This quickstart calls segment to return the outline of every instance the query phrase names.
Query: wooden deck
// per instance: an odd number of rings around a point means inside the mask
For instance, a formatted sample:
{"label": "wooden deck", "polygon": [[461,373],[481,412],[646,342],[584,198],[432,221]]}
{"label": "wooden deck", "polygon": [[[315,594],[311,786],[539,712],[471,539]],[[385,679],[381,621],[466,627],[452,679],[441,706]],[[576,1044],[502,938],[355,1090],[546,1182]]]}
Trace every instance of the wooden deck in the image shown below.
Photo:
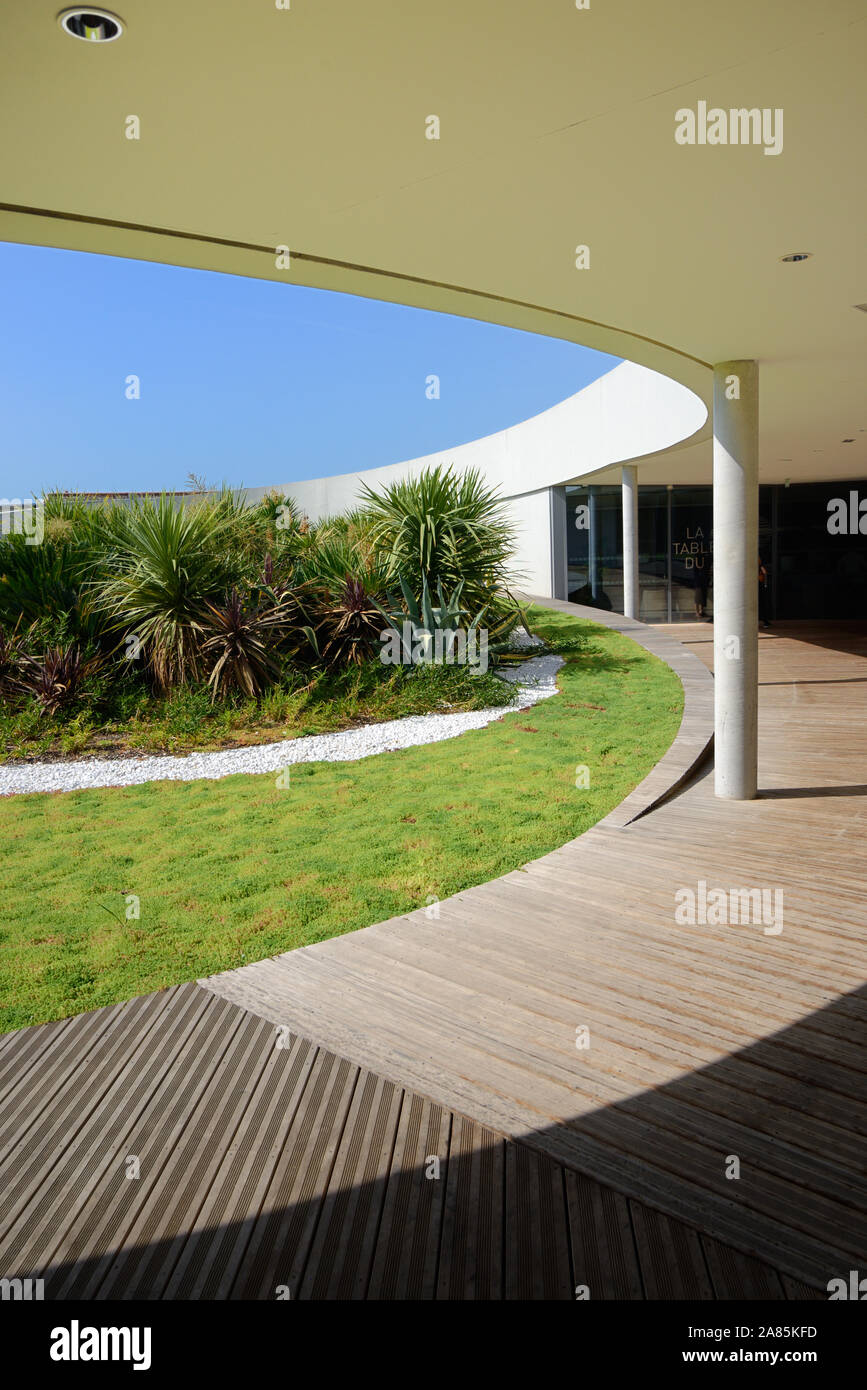
{"label": "wooden deck", "polygon": [[[281,1287],[293,1298],[574,1298],[580,1284],[595,1298],[794,1298],[820,1295],[829,1279],[865,1265],[865,821],[867,635],[864,628],[777,629],[761,641],[762,799],[750,805],[715,801],[707,775],[638,820],[616,813],[575,842],[516,873],[445,902],[435,923],[420,912],[218,977],[0,1038],[0,1277],[45,1277],[47,1298],[276,1298]],[[783,887],[784,930],[675,924],[674,891],[704,878],[710,886]],[[691,739],[632,805],[644,810],[700,750],[707,703],[695,678]],[[673,631],[709,660],[710,627]],[[579,1027],[590,1028],[590,1049],[575,1048]],[[724,1176],[732,1155],[741,1161],[740,1179]]]}
{"label": "wooden deck", "polygon": [[[780,1273],[489,1130],[297,1036],[279,1034],[273,1025],[195,985],[183,985],[130,1003],[6,1036],[0,1053],[2,1222],[0,1270],[7,1277],[44,1277],[46,1299],[513,1299],[573,1299],[582,1285],[593,1299],[779,1299],[818,1296]],[[135,1157],[139,1176],[126,1176]]]}
{"label": "wooden deck", "polygon": [[[719,802],[707,774],[666,804],[625,826],[609,820],[539,862],[442,903],[438,922],[419,912],[205,981],[213,990],[552,1158],[816,1287],[866,1260],[865,1200],[865,935],[867,637],[863,625],[778,627],[760,641],[760,799],[751,803]],[[697,887],[703,879],[709,888],[783,890],[784,926],[779,936],[757,925],[679,925],[674,918],[676,889]],[[702,625],[676,632],[710,663],[713,629]],[[590,1028],[590,1049],[575,1048],[580,1026]],[[725,1176],[731,1155],[741,1163],[738,1180]]]}

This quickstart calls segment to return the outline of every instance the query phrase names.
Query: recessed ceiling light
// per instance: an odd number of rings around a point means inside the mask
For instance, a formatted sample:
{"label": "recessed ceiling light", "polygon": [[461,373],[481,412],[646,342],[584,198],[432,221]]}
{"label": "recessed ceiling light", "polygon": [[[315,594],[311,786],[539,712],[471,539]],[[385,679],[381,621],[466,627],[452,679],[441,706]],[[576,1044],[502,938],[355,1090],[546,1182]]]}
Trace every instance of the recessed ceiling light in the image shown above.
{"label": "recessed ceiling light", "polygon": [[794,263],[803,261],[812,257],[813,253],[805,252],[797,252],[784,255],[779,259],[785,263]]}
{"label": "recessed ceiling light", "polygon": [[73,37],[92,42],[109,42],[120,37],[123,31],[122,21],[115,15],[101,9],[85,8],[73,8],[61,12],[58,18],[61,26],[66,33]]}

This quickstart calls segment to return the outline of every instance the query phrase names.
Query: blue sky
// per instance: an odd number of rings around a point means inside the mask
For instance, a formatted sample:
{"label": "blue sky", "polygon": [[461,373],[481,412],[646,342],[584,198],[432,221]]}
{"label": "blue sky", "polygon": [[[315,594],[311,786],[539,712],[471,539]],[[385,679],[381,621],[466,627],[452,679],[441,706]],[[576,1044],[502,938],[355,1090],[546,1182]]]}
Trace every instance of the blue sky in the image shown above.
{"label": "blue sky", "polygon": [[[575,345],[461,318],[295,286],[61,250],[0,243],[0,496],[24,497],[51,487],[101,491],[182,488],[190,471],[215,484],[258,486],[369,468],[448,448],[519,422],[570,395],[616,365],[616,360]],[[140,399],[127,400],[125,382],[132,373],[140,379]],[[426,380],[435,373],[440,379],[440,399],[427,399]]]}

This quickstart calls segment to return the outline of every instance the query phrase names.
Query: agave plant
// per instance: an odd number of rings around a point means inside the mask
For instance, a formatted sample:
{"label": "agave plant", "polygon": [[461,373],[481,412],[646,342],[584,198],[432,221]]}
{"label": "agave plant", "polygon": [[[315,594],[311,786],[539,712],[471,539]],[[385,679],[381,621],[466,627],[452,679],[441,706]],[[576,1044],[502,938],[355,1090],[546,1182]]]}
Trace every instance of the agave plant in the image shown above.
{"label": "agave plant", "polygon": [[84,696],[86,682],[101,668],[103,660],[99,655],[85,656],[80,646],[75,643],[65,647],[49,647],[42,656],[25,656],[21,663],[21,688],[33,696],[47,714],[54,715]]}
{"label": "agave plant", "polygon": [[[396,596],[390,594],[391,611],[376,606],[390,628],[398,635],[403,660],[411,663],[414,644],[433,638],[437,632],[457,634],[461,630],[469,640],[471,635],[482,631],[481,624],[489,608],[487,603],[472,616],[462,602],[463,582],[459,582],[447,598],[441,582],[437,582],[437,604],[433,604],[426,578],[422,579],[421,596],[418,602],[403,576],[399,580],[404,607],[399,606]],[[506,634],[514,626],[515,614],[510,611],[494,618],[492,627],[486,630],[487,650],[496,652]],[[453,650],[453,642],[448,638],[439,647],[446,655]]]}
{"label": "agave plant", "polygon": [[246,599],[234,588],[221,606],[207,602],[208,615],[201,651],[206,661],[214,661],[209,678],[213,701],[218,690],[237,689],[254,699],[279,676],[280,666],[275,649],[287,630],[289,619],[285,607],[275,605],[263,610]]}
{"label": "agave plant", "polygon": [[465,601],[471,607],[479,607],[510,582],[509,563],[514,551],[514,530],[495,491],[485,486],[477,470],[459,474],[452,469],[439,466],[425,469],[418,477],[401,480],[378,492],[364,484],[363,494],[371,519],[370,539],[388,566],[392,582],[399,574],[418,595],[424,579],[431,587],[440,582],[450,591],[463,581]]}

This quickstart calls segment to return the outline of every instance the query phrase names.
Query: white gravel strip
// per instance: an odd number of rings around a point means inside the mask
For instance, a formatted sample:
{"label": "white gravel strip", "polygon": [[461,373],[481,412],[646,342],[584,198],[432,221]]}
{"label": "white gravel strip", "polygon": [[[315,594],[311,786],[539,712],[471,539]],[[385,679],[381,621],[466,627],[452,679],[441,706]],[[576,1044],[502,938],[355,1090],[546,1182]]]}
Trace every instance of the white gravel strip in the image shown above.
{"label": "white gravel strip", "polygon": [[257,774],[275,772],[291,764],[321,761],[356,761],[375,754],[451,739],[468,730],[480,729],[513,710],[525,708],[557,693],[555,674],[563,663],[562,658],[551,655],[531,659],[514,668],[497,673],[518,686],[514,702],[504,707],[459,713],[413,716],[350,730],[218,752],[196,753],[180,757],[162,756],[0,766],[0,795],[137,785],[157,780],[217,779],[239,773]]}

